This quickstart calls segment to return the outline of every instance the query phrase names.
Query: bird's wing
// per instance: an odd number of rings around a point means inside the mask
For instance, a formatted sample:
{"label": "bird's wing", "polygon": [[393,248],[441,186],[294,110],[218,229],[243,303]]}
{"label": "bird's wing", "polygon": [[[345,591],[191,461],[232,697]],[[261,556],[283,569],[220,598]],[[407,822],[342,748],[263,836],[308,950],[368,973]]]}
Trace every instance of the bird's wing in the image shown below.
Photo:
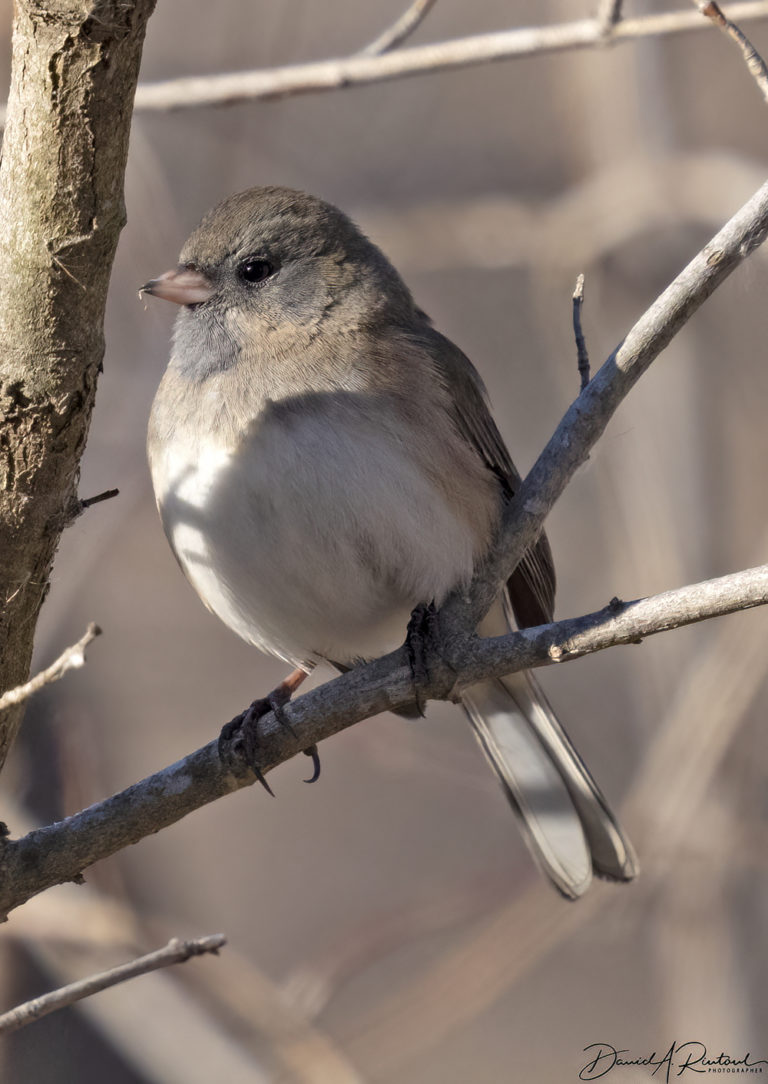
{"label": "bird's wing", "polygon": [[[439,376],[449,394],[453,419],[460,433],[477,451],[498,480],[506,497],[510,498],[519,486],[521,480],[491,414],[484,385],[477,371],[462,351],[437,331],[430,329],[431,345],[430,354]],[[552,621],[556,580],[551,552],[546,535],[542,532],[535,544],[528,550],[508,581],[509,594],[517,623],[521,627],[528,627]]]}

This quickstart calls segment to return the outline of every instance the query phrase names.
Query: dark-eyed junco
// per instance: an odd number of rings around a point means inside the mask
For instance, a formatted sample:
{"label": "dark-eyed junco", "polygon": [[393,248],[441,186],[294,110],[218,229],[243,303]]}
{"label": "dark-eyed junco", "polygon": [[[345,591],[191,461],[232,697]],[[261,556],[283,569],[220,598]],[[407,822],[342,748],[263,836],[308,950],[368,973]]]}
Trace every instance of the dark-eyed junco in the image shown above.
{"label": "dark-eyed junco", "polygon": [[[410,613],[421,603],[441,603],[453,588],[468,583],[494,534],[504,502],[520,480],[490,413],[478,373],[459,349],[434,329],[387,258],[336,208],[316,198],[284,188],[264,187],[234,195],[210,211],[183,247],[178,268],[146,284],[143,291],[179,304],[171,358],[151,410],[148,447],[154,487],[165,531],[182,568],[203,602],[242,638],[306,671],[320,659],[344,668],[394,649],[403,642]],[[590,774],[531,676],[524,673],[470,687],[462,698],[473,729],[523,825],[526,840],[540,866],[564,895],[576,898],[587,889],[593,872],[612,880],[627,881],[637,873],[633,852]],[[518,567],[480,631],[487,635],[505,632],[513,616],[522,627],[551,621],[555,581],[549,546],[543,534]]]}

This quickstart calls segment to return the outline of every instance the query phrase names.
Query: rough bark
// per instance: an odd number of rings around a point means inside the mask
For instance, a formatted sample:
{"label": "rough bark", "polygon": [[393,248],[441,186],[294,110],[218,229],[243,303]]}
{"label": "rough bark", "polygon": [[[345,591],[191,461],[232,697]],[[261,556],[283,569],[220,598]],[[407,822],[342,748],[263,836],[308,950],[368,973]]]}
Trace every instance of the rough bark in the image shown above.
{"label": "rough bark", "polygon": [[[254,782],[259,778],[235,751],[230,758],[221,758],[215,740],[174,764],[79,813],[15,839],[0,836],[0,923],[12,910],[52,885],[80,879],[88,866],[180,820],[190,812]],[[419,686],[423,699],[454,699],[462,688],[479,680],[541,665],[551,665],[620,644],[637,643],[646,636],[705,619],[768,603],[768,565],[630,602],[613,601],[596,613],[490,639],[465,638],[460,661],[442,658],[439,641],[428,654],[427,679]],[[400,708],[413,702],[414,684],[405,647],[370,663],[359,666],[287,704],[282,722],[272,712],[260,721],[259,767],[263,774],[324,739],[383,710]]]}
{"label": "rough bark", "polygon": [[[47,589],[53,558],[61,532],[77,511],[78,466],[85,442],[104,350],[103,320],[107,288],[118,237],[125,220],[123,184],[132,108],[146,23],[156,0],[102,0],[89,4],[79,0],[17,2],[14,22],[12,79],[0,177],[0,587],[0,691],[22,683],[28,676],[36,619]],[[11,708],[0,715],[0,767],[18,728],[21,708]]]}

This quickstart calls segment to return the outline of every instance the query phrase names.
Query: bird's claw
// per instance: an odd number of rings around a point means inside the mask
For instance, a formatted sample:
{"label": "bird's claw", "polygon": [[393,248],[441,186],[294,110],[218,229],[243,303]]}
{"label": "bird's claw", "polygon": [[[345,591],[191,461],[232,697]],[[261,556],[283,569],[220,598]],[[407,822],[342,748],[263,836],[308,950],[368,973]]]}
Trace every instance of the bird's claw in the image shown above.
{"label": "bird's claw", "polygon": [[[218,753],[221,760],[226,761],[232,751],[241,753],[244,759],[269,794],[275,796],[258,764],[258,756],[260,749],[259,721],[264,716],[272,712],[280,725],[295,739],[297,735],[284,710],[286,704],[290,701],[292,689],[284,682],[265,697],[254,700],[246,710],[234,718],[222,728],[218,742]],[[310,783],[317,781],[320,774],[320,761],[317,745],[303,751],[313,760],[313,773],[311,778],[304,781]]]}
{"label": "bird's claw", "polygon": [[274,793],[257,762],[260,745],[259,722],[262,717],[272,711],[284,726],[286,722],[283,709],[285,700],[279,696],[279,689],[265,697],[254,700],[246,710],[234,718],[222,728],[218,742],[218,752],[220,759],[226,760],[231,751],[240,753],[259,781],[269,794],[274,797]]}
{"label": "bird's claw", "polygon": [[305,755],[312,758],[313,766],[313,772],[312,777],[303,781],[307,783],[315,783],[320,776],[321,766],[317,744],[314,744],[303,751]]}
{"label": "bird's claw", "polygon": [[427,664],[428,651],[435,634],[435,623],[437,611],[433,601],[428,604],[420,604],[413,610],[408,624],[406,638],[406,648],[415,694],[415,703],[419,714],[423,716],[426,702],[420,692],[421,686],[429,680],[429,672]]}

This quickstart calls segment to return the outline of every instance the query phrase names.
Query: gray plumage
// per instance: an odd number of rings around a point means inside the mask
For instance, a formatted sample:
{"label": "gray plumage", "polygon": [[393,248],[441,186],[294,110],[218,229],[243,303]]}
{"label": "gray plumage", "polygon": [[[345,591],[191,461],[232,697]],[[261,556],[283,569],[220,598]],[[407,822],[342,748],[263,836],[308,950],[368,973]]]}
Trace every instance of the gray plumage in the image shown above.
{"label": "gray plumage", "polygon": [[[489,411],[480,377],[460,350],[434,329],[387,258],[337,209],[313,197],[282,188],[256,188],[232,197],[210,211],[182,249],[179,269],[147,284],[147,291],[180,303],[171,359],[153,405],[147,447],[162,523],[183,570],[206,605],[243,638],[299,667],[323,659],[347,666],[393,649],[403,641],[409,614],[419,602],[441,602],[454,587],[467,584],[494,536],[503,504],[520,480]],[[519,815],[535,858],[562,893],[575,898],[587,888],[593,872],[622,881],[635,875],[635,859],[603,798],[542,695],[526,674],[468,689],[464,704],[477,736]],[[507,600],[521,626],[551,620],[555,582],[549,547],[543,535],[509,580]],[[501,605],[485,624],[498,633],[508,626]]]}

